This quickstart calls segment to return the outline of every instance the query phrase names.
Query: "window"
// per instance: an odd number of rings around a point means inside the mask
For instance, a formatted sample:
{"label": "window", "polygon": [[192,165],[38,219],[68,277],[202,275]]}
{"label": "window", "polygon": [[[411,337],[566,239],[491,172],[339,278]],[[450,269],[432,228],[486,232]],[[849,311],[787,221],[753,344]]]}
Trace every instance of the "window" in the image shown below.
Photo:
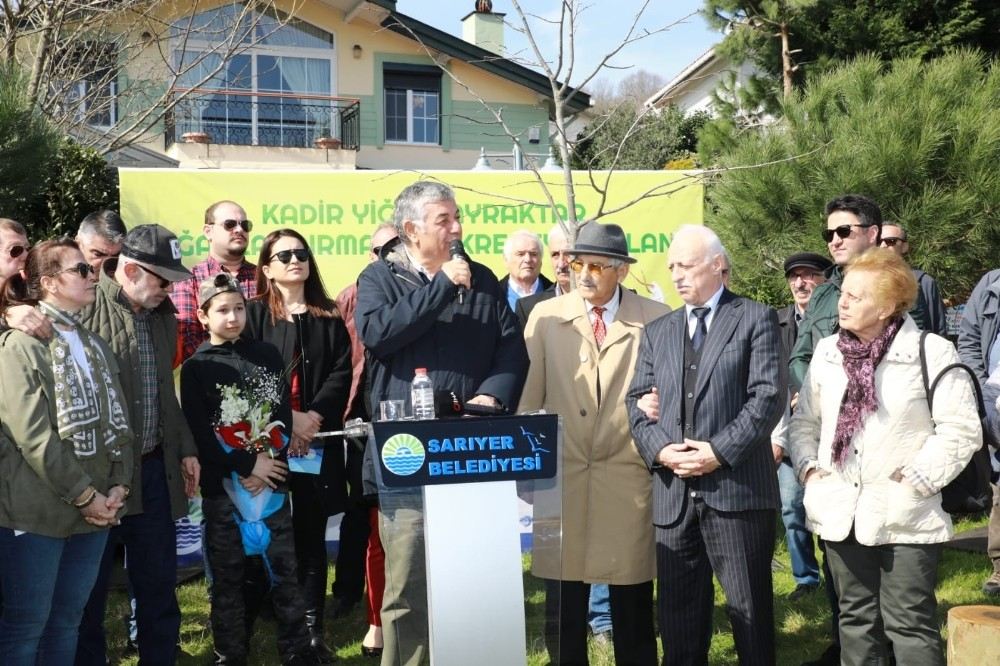
{"label": "window", "polygon": [[56,51],[55,68],[61,75],[55,79],[62,86],[65,112],[76,122],[83,122],[96,127],[109,128],[117,124],[117,49],[115,44],[89,41],[74,45],[66,50]]}
{"label": "window", "polygon": [[440,143],[441,70],[432,66],[397,64],[385,64],[383,72],[383,79],[385,102],[385,142],[431,144],[435,145]]}
{"label": "window", "polygon": [[[269,14],[240,12],[236,4],[183,19],[173,26],[178,33],[191,22],[195,27],[183,50],[175,50],[180,86],[205,91],[190,96],[178,105],[177,122],[179,132],[196,131],[208,133],[215,144],[308,147],[319,136],[337,136],[340,124],[332,102],[335,51],[333,35],[301,21],[280,15],[279,20]],[[223,62],[218,50],[199,38],[200,34],[229,34],[238,29],[249,45]]]}

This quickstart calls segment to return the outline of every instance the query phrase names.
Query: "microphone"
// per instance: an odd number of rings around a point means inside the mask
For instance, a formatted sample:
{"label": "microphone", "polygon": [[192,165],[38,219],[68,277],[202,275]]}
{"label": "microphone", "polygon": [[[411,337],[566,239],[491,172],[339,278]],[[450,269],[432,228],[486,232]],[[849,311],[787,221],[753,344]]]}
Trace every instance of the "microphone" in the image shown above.
{"label": "microphone", "polygon": [[[463,241],[459,239],[451,240],[449,251],[451,259],[461,258],[462,259],[468,261],[468,258],[465,253]],[[464,303],[466,288],[460,284],[457,288],[457,300],[460,305]]]}

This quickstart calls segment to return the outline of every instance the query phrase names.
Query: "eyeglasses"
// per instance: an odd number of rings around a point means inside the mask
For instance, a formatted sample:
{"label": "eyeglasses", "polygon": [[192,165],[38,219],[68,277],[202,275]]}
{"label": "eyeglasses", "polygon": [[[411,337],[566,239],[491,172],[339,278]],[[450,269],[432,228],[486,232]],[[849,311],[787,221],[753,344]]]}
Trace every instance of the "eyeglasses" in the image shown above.
{"label": "eyeglasses", "polygon": [[95,273],[94,267],[84,262],[79,262],[73,266],[59,270],[51,275],[56,275],[69,272],[76,272],[80,277],[85,279],[90,275]]}
{"label": "eyeglasses", "polygon": [[14,245],[9,247],[7,251],[10,258],[14,259],[20,256],[28,250],[27,246],[19,245]]}
{"label": "eyeglasses", "polygon": [[151,275],[159,280],[159,286],[163,289],[169,288],[171,281],[164,278],[153,271],[147,268],[141,264],[136,263],[135,265],[145,272]]}
{"label": "eyeglasses", "polygon": [[881,244],[887,247],[895,247],[897,244],[905,242],[905,239],[897,237],[883,237],[881,240]]}
{"label": "eyeglasses", "polygon": [[213,224],[222,225],[226,231],[233,231],[238,226],[245,232],[249,233],[252,229],[253,225],[252,221],[245,219],[241,220],[227,219],[220,222],[216,222]]}
{"label": "eyeglasses", "polygon": [[373,246],[370,250],[372,254],[376,255],[380,255],[383,246],[379,245],[381,246]]}
{"label": "eyeglasses", "polygon": [[272,255],[269,261],[270,263],[276,259],[283,264],[289,264],[293,256],[297,260],[300,262],[306,262],[310,255],[309,250],[301,248],[300,249],[290,250],[282,250]]}
{"label": "eyeglasses", "polygon": [[575,259],[570,262],[570,267],[574,272],[579,273],[585,269],[593,278],[599,278],[606,269],[615,268],[615,264],[601,264],[585,262]]}
{"label": "eyeglasses", "polygon": [[822,231],[822,237],[826,243],[830,243],[833,239],[835,234],[841,239],[845,239],[851,236],[854,227],[866,228],[873,225],[853,224],[845,224],[832,229],[826,229]]}

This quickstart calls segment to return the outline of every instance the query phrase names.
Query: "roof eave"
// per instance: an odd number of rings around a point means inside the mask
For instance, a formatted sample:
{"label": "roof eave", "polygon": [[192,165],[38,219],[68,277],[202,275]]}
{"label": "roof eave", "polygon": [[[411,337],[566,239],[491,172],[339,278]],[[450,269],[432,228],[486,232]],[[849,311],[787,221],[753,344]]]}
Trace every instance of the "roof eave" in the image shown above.
{"label": "roof eave", "polygon": [[[459,59],[472,65],[534,91],[551,99],[553,97],[549,79],[534,71],[491,52],[403,14],[394,12],[383,21],[382,26],[401,35],[419,42],[429,48]],[[590,96],[582,91],[571,87],[567,87],[565,104],[572,113],[578,113],[589,108],[591,104]]]}

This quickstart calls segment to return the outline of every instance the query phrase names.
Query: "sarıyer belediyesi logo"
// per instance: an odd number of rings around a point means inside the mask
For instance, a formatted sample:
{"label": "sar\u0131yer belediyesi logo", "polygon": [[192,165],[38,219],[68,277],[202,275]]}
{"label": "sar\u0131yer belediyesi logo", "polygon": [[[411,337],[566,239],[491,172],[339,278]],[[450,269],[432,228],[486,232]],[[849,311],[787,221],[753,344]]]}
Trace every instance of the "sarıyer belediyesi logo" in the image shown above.
{"label": "sar\u0131yer belediyesi logo", "polygon": [[411,434],[399,433],[389,438],[383,447],[381,455],[384,467],[397,476],[408,476],[417,472],[422,466],[426,457],[426,451],[421,441]]}

